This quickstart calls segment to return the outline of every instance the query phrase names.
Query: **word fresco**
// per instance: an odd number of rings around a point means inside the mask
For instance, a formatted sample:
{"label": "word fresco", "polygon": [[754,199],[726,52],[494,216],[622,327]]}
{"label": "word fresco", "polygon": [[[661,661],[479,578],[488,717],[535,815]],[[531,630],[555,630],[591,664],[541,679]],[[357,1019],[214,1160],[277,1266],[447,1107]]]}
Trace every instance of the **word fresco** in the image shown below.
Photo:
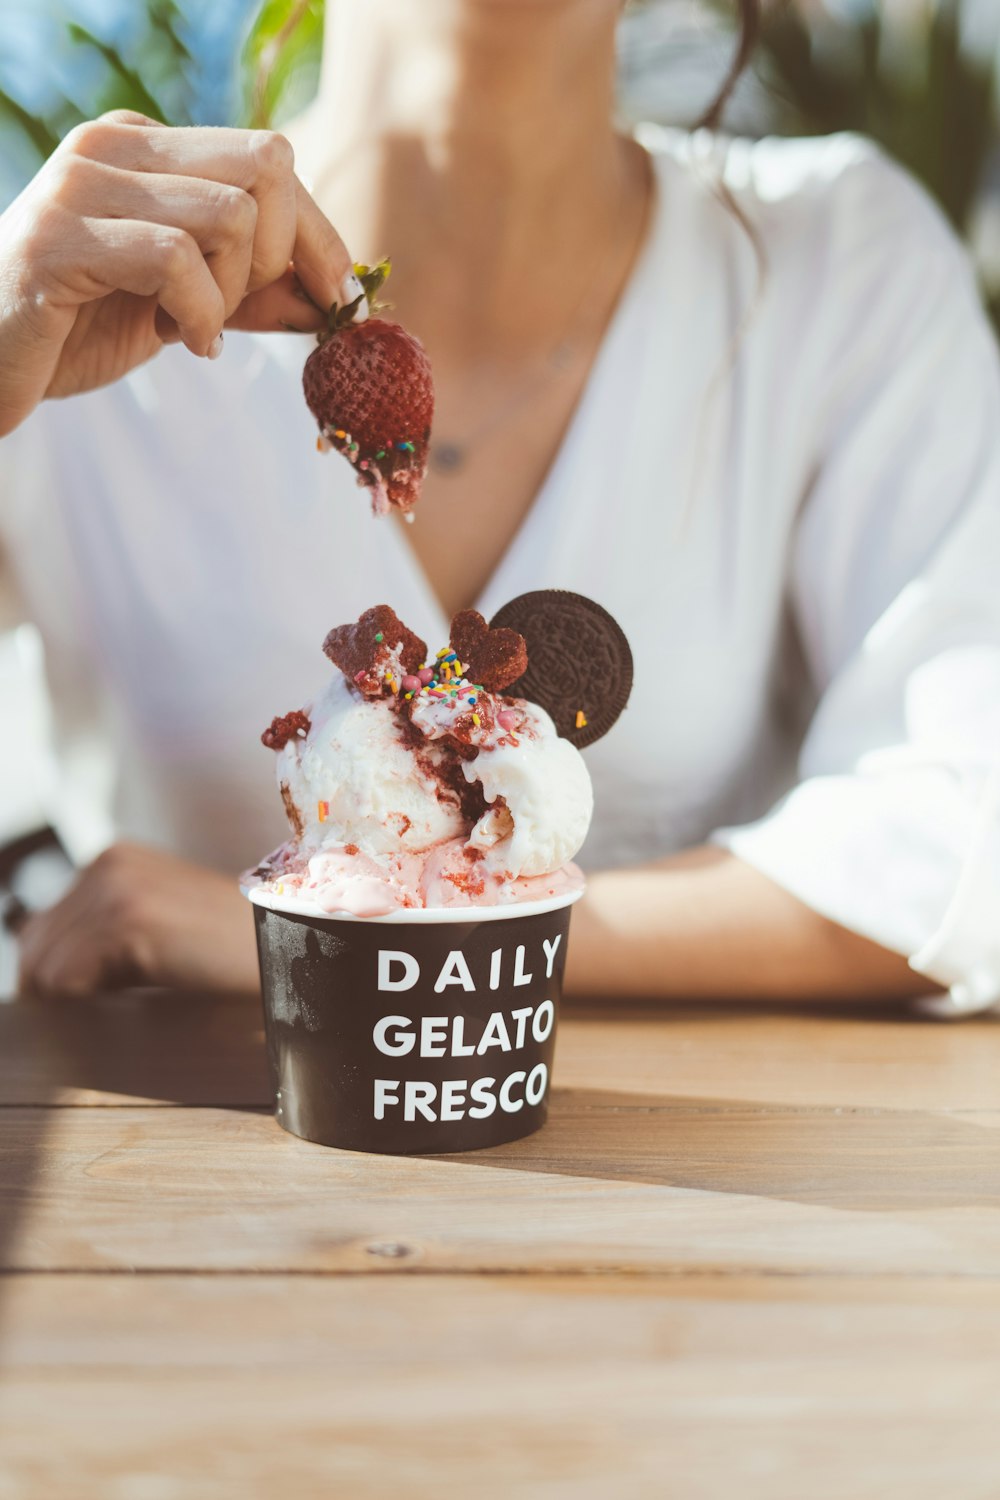
{"label": "word fresco", "polygon": [[[371,1039],[377,1052],[386,1059],[407,1057],[455,1059],[463,1076],[436,1082],[411,1078],[375,1077],[373,1109],[376,1121],[394,1116],[410,1123],[421,1117],[431,1122],[489,1118],[497,1109],[512,1115],[543,1100],[549,1079],[546,1063],[538,1062],[532,1067],[509,1067],[526,1048],[546,1042],[555,1024],[555,1007],[552,999],[505,993],[526,990],[551,981],[562,935],[542,939],[537,950],[529,954],[526,945],[518,944],[511,953],[500,946],[492,951],[481,973],[474,973],[461,949],[449,951],[434,979],[433,993],[448,996],[449,1013],[412,1015],[396,1012],[383,1014],[374,1022]],[[403,950],[379,949],[377,989],[380,993],[405,994],[424,978],[417,958]],[[485,1021],[463,1015],[455,988],[471,994],[503,991],[507,1003],[490,1013]]]}

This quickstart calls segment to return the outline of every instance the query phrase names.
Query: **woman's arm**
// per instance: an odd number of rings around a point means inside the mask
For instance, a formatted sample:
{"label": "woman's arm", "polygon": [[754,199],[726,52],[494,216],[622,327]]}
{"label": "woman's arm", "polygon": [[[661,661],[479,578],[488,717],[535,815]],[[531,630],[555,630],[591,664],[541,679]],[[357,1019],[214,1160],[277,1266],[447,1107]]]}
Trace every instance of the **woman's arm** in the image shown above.
{"label": "woman's arm", "polygon": [[212,358],[221,352],[223,326],[316,331],[331,303],[351,301],[362,292],[345,245],[295,176],[290,143],[273,132],[210,128],[169,128],[129,111],[117,111],[74,128],[0,220],[0,437],[12,431],[45,396],[64,396],[109,383],[154,355],[164,344],[182,341],[194,355]]}
{"label": "woman's arm", "polygon": [[[905,998],[928,993],[934,986],[909,969],[904,959],[824,919],[749,866],[722,850],[700,847],[646,868],[596,874],[574,914],[568,960],[568,990],[570,994],[795,1001],[870,996]],[[99,858],[54,909],[31,918],[21,934],[21,988],[27,991],[76,995],[131,985],[257,993],[258,981],[252,911],[233,879],[153,849],[119,843]]]}
{"label": "woman's arm", "polygon": [[586,895],[574,912],[568,956],[567,987],[569,994],[666,998],[710,998],[798,1001],[876,996],[881,999],[910,998],[937,992],[937,987],[909,967],[905,958],[829,921],[749,865],[722,849],[703,846],[643,868],[600,873],[590,878]]}
{"label": "woman's arm", "polygon": [[[1000,1003],[1000,741],[1000,362],[967,258],[942,216],[908,177],[862,146],[829,199],[827,276],[814,295],[825,311],[801,336],[811,375],[799,392],[808,418],[810,466],[789,546],[784,599],[800,674],[807,675],[815,707],[799,748],[796,785],[750,821],[712,830],[711,841],[784,891],[789,921],[800,930],[792,899],[909,960],[915,971],[949,990],[946,1015]],[[788,657],[771,683],[781,712]],[[742,910],[752,910],[749,882]]]}

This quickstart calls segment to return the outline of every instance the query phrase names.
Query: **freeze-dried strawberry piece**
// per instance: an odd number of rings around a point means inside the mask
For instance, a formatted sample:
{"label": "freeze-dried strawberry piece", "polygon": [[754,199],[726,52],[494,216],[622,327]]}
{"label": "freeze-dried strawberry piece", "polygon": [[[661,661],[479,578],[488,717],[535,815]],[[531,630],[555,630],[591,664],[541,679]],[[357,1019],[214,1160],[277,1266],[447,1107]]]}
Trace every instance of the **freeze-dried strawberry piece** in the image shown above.
{"label": "freeze-dried strawberry piece", "polygon": [[378,605],[364,612],[355,624],[338,626],[331,630],[324,641],[324,652],[344,674],[350,684],[367,697],[385,696],[398,690],[399,682],[391,674],[400,668],[404,674],[416,673],[426,658],[426,644],[403,624],[388,605]]}
{"label": "freeze-dried strawberry piece", "polygon": [[306,713],[298,709],[284,716],[276,716],[269,727],[262,732],[261,739],[265,747],[277,751],[282,749],[293,738],[306,736],[311,728],[310,720]]}
{"label": "freeze-dried strawberry piece", "polygon": [[451,623],[450,642],[465,667],[465,675],[470,682],[480,684],[490,692],[498,693],[519,679],[527,669],[528,661],[525,639],[516,631],[503,627],[491,629],[481,614],[473,610],[464,610],[455,615]]}

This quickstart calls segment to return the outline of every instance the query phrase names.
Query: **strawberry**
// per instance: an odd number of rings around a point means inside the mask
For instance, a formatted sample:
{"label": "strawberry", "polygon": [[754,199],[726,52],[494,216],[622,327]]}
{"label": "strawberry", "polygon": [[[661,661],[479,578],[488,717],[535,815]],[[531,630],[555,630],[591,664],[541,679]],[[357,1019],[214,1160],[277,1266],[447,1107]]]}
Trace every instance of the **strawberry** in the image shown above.
{"label": "strawberry", "polygon": [[[320,443],[334,447],[354,464],[360,485],[371,489],[374,514],[384,514],[393,506],[406,514],[416,503],[426,471],[434,401],[430,363],[421,344],[401,327],[376,316],[357,324],[350,322],[357,308],[356,302],[340,308],[334,303],[316,349],[308,358],[302,375],[306,401],[320,428]],[[386,259],[373,268],[355,267],[370,302],[390,271],[390,262]]]}

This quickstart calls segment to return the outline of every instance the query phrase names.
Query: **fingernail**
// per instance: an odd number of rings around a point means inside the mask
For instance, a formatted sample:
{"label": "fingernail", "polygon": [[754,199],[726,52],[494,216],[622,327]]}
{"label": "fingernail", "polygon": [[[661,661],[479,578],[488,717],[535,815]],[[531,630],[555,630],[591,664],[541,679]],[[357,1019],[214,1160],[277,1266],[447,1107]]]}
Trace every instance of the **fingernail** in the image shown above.
{"label": "fingernail", "polygon": [[207,351],[207,358],[214,360],[219,358],[223,351],[223,335],[221,331],[213,340]]}
{"label": "fingernail", "polygon": [[363,286],[358,277],[352,272],[345,277],[341,285],[340,293],[342,306],[346,306],[354,302],[360,297],[361,300],[352,318],[353,323],[363,323],[369,317],[369,307]]}

